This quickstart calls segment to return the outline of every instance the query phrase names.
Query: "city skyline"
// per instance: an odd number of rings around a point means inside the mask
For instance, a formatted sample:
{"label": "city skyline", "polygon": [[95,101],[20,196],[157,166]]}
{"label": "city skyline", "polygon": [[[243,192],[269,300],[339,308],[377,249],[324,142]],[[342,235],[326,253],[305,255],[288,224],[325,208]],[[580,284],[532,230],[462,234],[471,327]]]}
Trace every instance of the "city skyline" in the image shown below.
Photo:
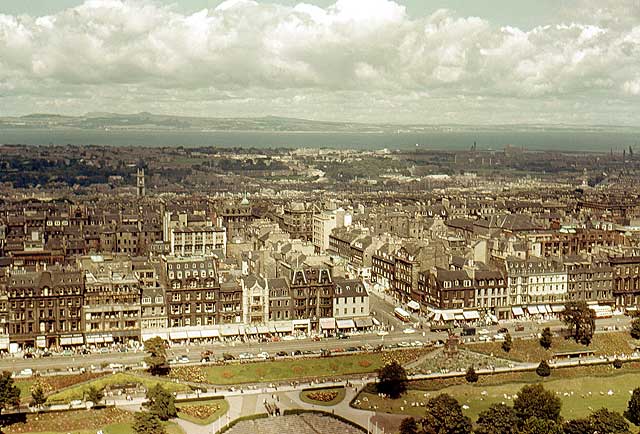
{"label": "city skyline", "polygon": [[263,2],[190,0],[179,4],[166,1],[72,0],[56,2],[6,2],[0,9],[0,116],[46,113],[77,115],[97,111],[124,113],[141,112],[214,117],[247,117],[272,115],[323,120],[361,122],[503,124],[515,123],[640,126],[635,115],[640,107],[640,25],[640,6],[634,1],[613,2],[562,2],[554,9],[548,1],[532,5],[509,6],[507,2],[449,2],[433,1],[341,0],[336,2],[317,0],[304,4],[288,0]]}

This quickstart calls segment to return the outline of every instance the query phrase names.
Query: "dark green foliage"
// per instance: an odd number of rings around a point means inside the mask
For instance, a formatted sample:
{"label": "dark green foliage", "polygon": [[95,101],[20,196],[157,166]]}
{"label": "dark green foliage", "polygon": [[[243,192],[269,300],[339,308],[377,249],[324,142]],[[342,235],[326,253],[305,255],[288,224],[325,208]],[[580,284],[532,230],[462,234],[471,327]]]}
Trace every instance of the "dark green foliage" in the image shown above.
{"label": "dark green foliage", "polygon": [[476,426],[475,433],[480,434],[516,434],[519,420],[513,408],[504,404],[499,403],[491,406],[486,410],[479,414]]}
{"label": "dark green foliage", "polygon": [[589,420],[592,426],[593,432],[597,432],[599,434],[617,434],[630,433],[629,424],[620,413],[603,408],[593,412],[589,417]]}
{"label": "dark green foliage", "polygon": [[36,407],[39,407],[45,404],[47,400],[47,398],[41,385],[37,384],[33,389],[31,393],[32,401],[32,405]]}
{"label": "dark green foliage", "polygon": [[551,392],[546,390],[540,383],[535,385],[527,385],[521,388],[516,399],[514,401],[514,409],[520,420],[524,421],[531,417],[548,420],[556,422],[560,421],[561,400]]}
{"label": "dark green foliage", "polygon": [[423,429],[426,434],[470,434],[472,430],[471,420],[462,413],[462,409],[458,402],[452,396],[445,394],[441,394],[428,400],[426,404],[426,414],[422,421],[422,425]]}
{"label": "dark green foliage", "polygon": [[562,425],[555,421],[547,419],[543,419],[535,417],[530,417],[529,419],[525,420],[518,434],[564,434]]}
{"label": "dark green foliage", "polygon": [[465,375],[465,378],[467,382],[471,383],[475,383],[478,381],[479,377],[475,370],[473,366],[470,366],[467,371]]}
{"label": "dark green foliage", "polygon": [[134,414],[134,421],[132,425],[133,431],[137,434],[166,434],[166,431],[160,419],[155,415],[151,413],[147,412],[139,412]]}
{"label": "dark green foliage", "polygon": [[541,337],[539,341],[540,345],[547,350],[551,348],[552,344],[552,333],[549,327],[547,327],[543,329],[543,331]]}
{"label": "dark green foliage", "polygon": [[93,403],[94,406],[99,404],[102,399],[104,398],[104,394],[103,389],[98,388],[93,386],[90,386],[85,393],[86,400]]}
{"label": "dark green foliage", "polygon": [[148,366],[149,372],[153,375],[166,375],[170,369],[168,363],[167,364],[165,341],[159,337],[154,337],[144,342],[145,351],[151,354],[143,359]]}
{"label": "dark green foliage", "polygon": [[585,301],[572,301],[565,304],[565,309],[562,314],[563,320],[570,328],[572,337],[575,341],[584,345],[590,345],[595,329],[595,313],[590,309]]}
{"label": "dark green foliage", "polygon": [[148,390],[146,395],[147,401],[143,405],[148,409],[150,413],[156,416],[161,420],[165,421],[177,415],[177,411],[175,405],[175,398],[173,394],[163,388],[160,384],[155,384],[157,385]]}
{"label": "dark green foliage", "polygon": [[0,376],[0,414],[2,410],[9,406],[18,405],[20,401],[20,390],[15,384],[10,372],[4,371]]}
{"label": "dark green foliage", "polygon": [[563,428],[564,434],[593,434],[593,428],[590,419],[574,419],[576,420],[571,420],[564,423]]}
{"label": "dark green foliage", "polygon": [[632,321],[631,326],[630,333],[633,339],[640,339],[640,318],[637,317]]}
{"label": "dark green foliage", "polygon": [[546,377],[550,376],[551,372],[551,369],[548,363],[544,360],[542,360],[536,369],[536,372],[538,376],[542,377]]}
{"label": "dark green foliage", "polygon": [[501,347],[504,352],[509,353],[512,347],[513,341],[512,343],[512,338],[509,332],[505,334],[505,339],[502,343]]}
{"label": "dark green foliage", "polygon": [[635,388],[630,399],[628,403],[628,407],[624,415],[629,421],[636,425],[640,425],[640,388]]}
{"label": "dark green foliage", "polygon": [[378,382],[376,386],[378,393],[382,393],[387,395],[393,399],[399,398],[407,389],[407,374],[405,369],[396,361],[392,361],[381,368],[378,372]]}
{"label": "dark green foliage", "polygon": [[619,359],[615,359],[613,363],[612,362],[613,367],[617,369],[621,369],[623,366],[623,362]]}
{"label": "dark green foliage", "polygon": [[419,434],[418,425],[416,421],[413,417],[407,417],[409,418],[404,418],[401,422],[399,429],[399,434]]}

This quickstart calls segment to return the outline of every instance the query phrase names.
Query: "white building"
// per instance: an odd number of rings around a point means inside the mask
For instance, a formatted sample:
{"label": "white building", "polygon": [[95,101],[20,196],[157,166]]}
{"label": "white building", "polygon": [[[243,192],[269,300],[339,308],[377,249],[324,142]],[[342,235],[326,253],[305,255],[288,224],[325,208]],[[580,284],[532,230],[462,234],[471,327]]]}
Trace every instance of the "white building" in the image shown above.
{"label": "white building", "polygon": [[227,242],[226,229],[222,227],[204,226],[173,227],[170,231],[170,251],[171,255],[186,256],[192,256],[199,255],[201,256],[213,254],[217,251],[226,256],[226,248]]}
{"label": "white building", "polygon": [[313,215],[313,229],[312,240],[314,247],[316,253],[324,253],[329,247],[329,237],[333,229],[348,226],[350,226],[352,222],[352,217],[351,213],[341,208],[333,211],[326,211]]}
{"label": "white building", "polygon": [[338,278],[334,278],[335,288],[333,308],[334,318],[339,319],[365,317],[369,317],[369,296],[361,280],[351,280]]}
{"label": "white building", "polygon": [[522,260],[510,258],[506,262],[508,292],[509,296],[509,303],[514,311],[514,316],[558,313],[559,309],[553,310],[563,304],[567,300],[568,284],[567,272],[561,261],[550,259],[536,259]]}
{"label": "white building", "polygon": [[243,305],[243,324],[266,324],[269,320],[269,289],[268,280],[256,275],[249,275],[241,279]]}

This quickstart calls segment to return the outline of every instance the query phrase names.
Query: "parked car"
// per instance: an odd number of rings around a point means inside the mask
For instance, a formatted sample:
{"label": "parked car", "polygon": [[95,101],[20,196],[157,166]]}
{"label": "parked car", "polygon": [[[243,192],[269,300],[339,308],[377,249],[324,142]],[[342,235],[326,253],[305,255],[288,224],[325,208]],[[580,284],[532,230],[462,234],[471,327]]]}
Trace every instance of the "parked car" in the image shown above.
{"label": "parked car", "polygon": [[505,327],[503,327],[498,329],[498,332],[504,334],[508,333],[508,329]]}
{"label": "parked car", "polygon": [[349,339],[350,337],[349,335],[342,333],[338,333],[336,336],[337,339]]}
{"label": "parked car", "polygon": [[284,351],[280,351],[276,353],[276,356],[280,357],[284,357],[288,355],[288,353]]}
{"label": "parked car", "polygon": [[239,359],[244,360],[250,359],[254,358],[254,355],[250,353],[245,353],[247,352],[239,354]]}
{"label": "parked car", "polygon": [[409,328],[405,328],[403,331],[403,333],[407,334],[411,334],[416,333],[416,330],[410,327]]}
{"label": "parked car", "polygon": [[263,351],[263,352],[258,353],[256,357],[265,360],[270,358],[268,357],[270,357],[268,352]]}

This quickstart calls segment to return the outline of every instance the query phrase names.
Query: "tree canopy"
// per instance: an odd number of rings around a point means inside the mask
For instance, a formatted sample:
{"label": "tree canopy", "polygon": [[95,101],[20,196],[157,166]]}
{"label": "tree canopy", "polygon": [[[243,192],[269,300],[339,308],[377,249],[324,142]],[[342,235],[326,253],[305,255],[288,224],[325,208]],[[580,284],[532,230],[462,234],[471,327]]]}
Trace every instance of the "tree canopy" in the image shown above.
{"label": "tree canopy", "polygon": [[632,393],[630,400],[628,402],[628,407],[624,414],[627,419],[631,422],[636,425],[640,425],[640,388],[635,388]]}
{"label": "tree canopy", "polygon": [[149,353],[149,356],[145,357],[144,361],[148,366],[149,372],[153,375],[163,375],[167,374],[169,370],[169,366],[167,362],[165,342],[161,337],[154,337],[144,342],[145,351]]}
{"label": "tree canopy", "polygon": [[148,390],[146,395],[147,401],[143,405],[148,409],[150,413],[158,417],[160,420],[165,421],[177,415],[177,411],[175,405],[175,399],[174,395],[165,389],[159,384],[156,384],[155,386]]}
{"label": "tree canopy", "polygon": [[134,416],[134,421],[132,426],[133,430],[136,434],[166,434],[166,431],[159,417],[149,412],[137,412]]}
{"label": "tree canopy", "polygon": [[15,384],[10,372],[4,371],[0,376],[0,413],[9,406],[18,405],[20,400],[20,390]]}
{"label": "tree canopy", "polygon": [[595,314],[589,307],[585,301],[571,301],[565,304],[565,309],[562,314],[563,320],[566,325],[570,326],[571,335],[575,341],[584,345],[590,345],[595,329]]}
{"label": "tree canopy", "polygon": [[419,430],[417,422],[413,417],[407,417],[409,418],[404,418],[401,422],[399,429],[399,434],[419,434]]}
{"label": "tree canopy", "polygon": [[552,333],[549,327],[547,327],[543,329],[539,342],[542,347],[547,350],[551,348],[552,344]]}
{"label": "tree canopy", "polygon": [[462,413],[462,408],[456,399],[447,394],[441,394],[428,400],[426,404],[426,414],[422,421],[423,430],[428,434],[470,434],[472,431],[472,424],[470,419]]}
{"label": "tree canopy", "polygon": [[551,372],[551,369],[548,363],[544,360],[542,360],[536,369],[536,372],[538,376],[542,377],[546,377],[550,376]]}
{"label": "tree canopy", "polygon": [[519,421],[517,414],[513,408],[504,404],[499,403],[490,406],[488,409],[480,413],[477,420],[475,433],[479,434],[516,434]]}
{"label": "tree canopy", "polygon": [[560,420],[561,400],[551,392],[546,390],[541,384],[523,386],[519,392],[517,397],[514,401],[514,409],[519,419],[524,421],[531,417],[557,422]]}
{"label": "tree canopy", "polygon": [[376,386],[378,392],[385,394],[394,399],[396,399],[402,395],[407,389],[407,379],[408,381],[406,370],[398,362],[394,360],[381,368],[378,372],[378,382]]}

